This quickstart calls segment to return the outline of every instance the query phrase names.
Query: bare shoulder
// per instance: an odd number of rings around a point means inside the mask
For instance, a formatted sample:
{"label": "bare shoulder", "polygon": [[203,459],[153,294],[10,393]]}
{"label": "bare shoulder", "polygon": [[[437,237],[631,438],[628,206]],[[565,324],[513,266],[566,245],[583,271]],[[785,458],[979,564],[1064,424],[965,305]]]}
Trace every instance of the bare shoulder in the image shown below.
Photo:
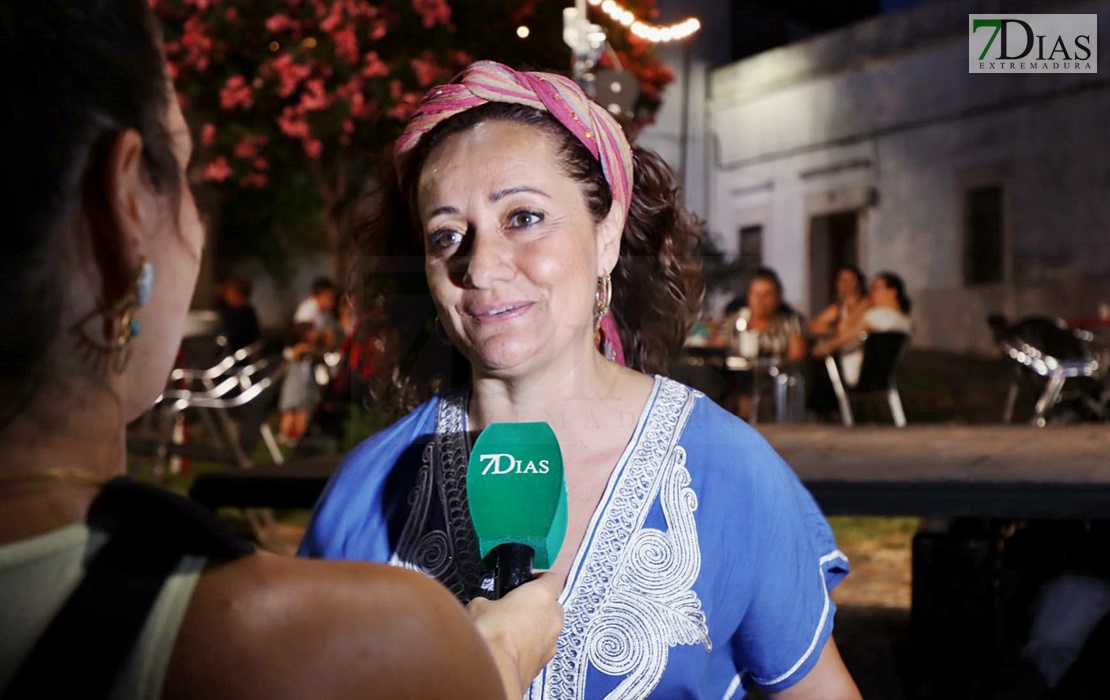
{"label": "bare shoulder", "polygon": [[500,679],[491,657],[461,605],[442,586],[420,574],[388,566],[362,563],[309,561],[259,554],[206,570],[200,579],[177,639],[163,693],[164,698],[250,697],[289,698],[362,698],[499,697]]}

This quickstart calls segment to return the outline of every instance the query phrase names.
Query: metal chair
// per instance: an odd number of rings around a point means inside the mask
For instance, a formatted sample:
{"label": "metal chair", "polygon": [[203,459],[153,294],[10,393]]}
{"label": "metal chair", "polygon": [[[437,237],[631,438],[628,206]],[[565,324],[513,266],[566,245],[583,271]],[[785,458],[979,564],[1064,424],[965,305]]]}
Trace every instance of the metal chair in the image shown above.
{"label": "metal chair", "polygon": [[836,358],[832,356],[826,357],[826,367],[836,395],[844,426],[851,427],[855,422],[851,407],[851,399],[882,397],[887,400],[894,424],[898,427],[905,427],[906,420],[900,396],[895,382],[895,371],[909,339],[907,334],[899,332],[876,332],[868,334],[863,342],[863,355],[859,378],[855,386],[847,387],[842,380],[839,365]]}
{"label": "metal chair", "polygon": [[[197,409],[216,438],[223,444],[235,463],[242,467],[249,467],[253,463],[242,446],[229,415],[229,411],[264,401],[276,392],[289,366],[279,359],[264,358],[223,375],[205,376],[202,381],[203,389],[182,388],[166,390],[156,401],[154,410],[158,412],[159,422],[156,451],[156,469],[163,467],[170,453],[175,421],[186,410]],[[268,424],[260,419],[256,428],[264,441],[275,464],[282,464],[284,459]],[[175,370],[175,374],[186,373],[176,379],[186,379],[191,370]]]}
{"label": "metal chair", "polygon": [[[1049,412],[1060,402],[1067,379],[1100,378],[1106,372],[1090,345],[1091,335],[1084,331],[1067,328],[1060,320],[1041,317],[1028,317],[1013,325],[1005,325],[1005,317],[993,313],[988,319],[996,342],[1004,354],[1014,360],[1022,370],[1047,380],[1034,407],[1033,425],[1043,427],[1047,422]],[[1011,422],[1021,375],[1016,375],[1010,386],[1003,415],[1003,422]],[[1092,405],[1088,407],[1093,414],[1101,415],[1103,411],[1100,400],[1093,397],[1087,397]]]}

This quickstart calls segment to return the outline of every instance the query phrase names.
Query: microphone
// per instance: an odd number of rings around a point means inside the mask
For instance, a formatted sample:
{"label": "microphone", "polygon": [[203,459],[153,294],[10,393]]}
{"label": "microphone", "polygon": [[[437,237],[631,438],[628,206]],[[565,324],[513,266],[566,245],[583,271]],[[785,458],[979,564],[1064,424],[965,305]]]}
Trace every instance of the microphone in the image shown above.
{"label": "microphone", "polygon": [[481,556],[495,574],[494,598],[498,599],[532,578],[532,568],[550,569],[562,545],[567,525],[567,496],[561,451],[552,428],[545,422],[527,423],[491,423],[479,436],[472,449],[467,472],[467,494],[471,518],[476,532]]}

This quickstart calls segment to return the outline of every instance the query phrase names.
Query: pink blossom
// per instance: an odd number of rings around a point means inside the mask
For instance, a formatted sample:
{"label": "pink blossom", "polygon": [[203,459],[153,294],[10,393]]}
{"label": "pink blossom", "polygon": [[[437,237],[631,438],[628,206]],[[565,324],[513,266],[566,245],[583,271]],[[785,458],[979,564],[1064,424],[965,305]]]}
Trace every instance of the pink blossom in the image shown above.
{"label": "pink blossom", "polygon": [[307,138],[303,140],[302,145],[305,152],[309,157],[315,159],[319,157],[322,151],[322,144],[320,140],[313,138]]}
{"label": "pink blossom", "polygon": [[255,158],[258,154],[257,145],[255,139],[249,135],[243,137],[235,146],[233,150],[234,155],[239,158],[245,160],[249,160]]}
{"label": "pink blossom", "polygon": [[440,67],[430,58],[430,54],[425,52],[424,57],[410,59],[410,64],[416,75],[418,84],[425,87],[429,86],[434,82],[441,71]]}
{"label": "pink blossom", "polygon": [[403,87],[401,81],[395,79],[390,81],[389,88],[390,98],[394,100],[399,100],[402,94]]}
{"label": "pink blossom", "polygon": [[285,135],[291,138],[304,139],[310,136],[309,124],[305,121],[303,113],[299,108],[292,106],[286,106],[277,120],[279,128]]}
{"label": "pink blossom", "polygon": [[332,39],[334,43],[336,56],[342,60],[350,64],[356,64],[359,56],[358,52],[359,48],[357,39],[353,26],[347,26],[337,31],[332,34]]}
{"label": "pink blossom", "polygon": [[205,71],[209,64],[213,41],[206,33],[207,27],[198,15],[193,15],[186,20],[183,26],[183,31],[180,42],[185,54],[181,62],[186,66],[194,68],[200,72]]}
{"label": "pink blossom", "polygon": [[364,55],[364,66],[361,71],[362,76],[366,78],[370,78],[383,76],[389,74],[389,68],[380,58],[376,51],[372,51]]}
{"label": "pink blossom", "polygon": [[178,68],[175,62],[171,61],[167,61],[168,74],[171,81],[176,81],[177,77],[178,79],[179,72]]}
{"label": "pink blossom", "polygon": [[206,123],[202,128],[201,137],[201,142],[203,146],[209,147],[215,144],[216,136],[216,129],[214,125],[210,123]]}
{"label": "pink blossom", "polygon": [[279,94],[282,98],[291,96],[300,83],[311,74],[312,70],[308,65],[295,63],[291,54],[283,54],[263,66],[263,70],[269,73],[276,72],[280,81]]}
{"label": "pink blossom", "polygon": [[228,164],[225,157],[221,156],[208,163],[205,169],[204,176],[206,180],[218,182],[222,182],[232,175],[233,171]]}
{"label": "pink blossom", "polygon": [[238,107],[249,108],[253,105],[253,93],[250,86],[241,75],[236,75],[229,78],[226,83],[224,88],[220,89],[220,105],[222,109],[231,110]]}
{"label": "pink blossom", "polygon": [[254,159],[253,166],[256,170],[263,171],[267,170],[268,166],[268,160],[262,157]]}
{"label": "pink blossom", "polygon": [[342,130],[344,134],[350,134],[354,132],[354,122],[350,119],[344,119],[342,123]]}
{"label": "pink blossom", "polygon": [[225,20],[230,22],[238,19],[239,15],[237,8],[233,7],[225,9],[224,16]]}
{"label": "pink blossom", "polygon": [[319,26],[322,31],[329,33],[333,33],[343,20],[342,7],[341,3],[333,3],[330,9],[327,13],[327,16],[322,19]]}
{"label": "pink blossom", "polygon": [[415,93],[405,93],[387,112],[392,118],[402,121],[407,120],[415,110],[420,100],[420,96]]}
{"label": "pink blossom", "polygon": [[289,29],[293,26],[292,20],[286,15],[282,13],[278,13],[266,19],[264,25],[267,30],[272,33],[278,33],[283,32]]}
{"label": "pink blossom", "polygon": [[246,188],[250,188],[261,189],[265,187],[268,181],[266,175],[259,173],[251,173],[239,179],[239,186]]}
{"label": "pink blossom", "polygon": [[325,109],[328,105],[328,101],[324,89],[323,81],[318,78],[314,78],[305,82],[304,91],[301,96],[300,107],[305,111],[317,111]]}
{"label": "pink blossom", "polygon": [[354,118],[362,119],[370,116],[370,111],[369,106],[364,96],[361,92],[355,92],[350,95],[350,116]]}
{"label": "pink blossom", "polygon": [[422,15],[424,28],[431,28],[438,24],[447,24],[450,20],[451,14],[451,10],[445,0],[413,0],[413,8]]}
{"label": "pink blossom", "polygon": [[381,39],[386,35],[388,28],[388,24],[385,19],[378,18],[372,21],[369,36],[371,40],[377,41]]}

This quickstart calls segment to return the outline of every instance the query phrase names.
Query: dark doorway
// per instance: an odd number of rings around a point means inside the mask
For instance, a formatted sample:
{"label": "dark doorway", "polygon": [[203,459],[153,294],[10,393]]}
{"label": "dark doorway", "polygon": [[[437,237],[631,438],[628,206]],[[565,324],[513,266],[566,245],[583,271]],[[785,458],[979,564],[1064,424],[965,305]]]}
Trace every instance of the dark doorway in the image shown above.
{"label": "dark doorway", "polygon": [[859,266],[859,253],[858,246],[859,212],[853,210],[812,217],[810,221],[810,272],[809,277],[810,315],[818,313],[834,299],[834,287],[836,270],[848,265]]}

